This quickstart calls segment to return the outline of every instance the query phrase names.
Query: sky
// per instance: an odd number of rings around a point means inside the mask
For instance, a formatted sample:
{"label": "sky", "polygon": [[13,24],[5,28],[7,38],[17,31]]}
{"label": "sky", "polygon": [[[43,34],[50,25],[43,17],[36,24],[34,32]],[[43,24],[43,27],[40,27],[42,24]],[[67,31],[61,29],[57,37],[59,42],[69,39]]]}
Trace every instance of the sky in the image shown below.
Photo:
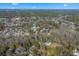
{"label": "sky", "polygon": [[0,3],[0,9],[79,9],[79,3]]}

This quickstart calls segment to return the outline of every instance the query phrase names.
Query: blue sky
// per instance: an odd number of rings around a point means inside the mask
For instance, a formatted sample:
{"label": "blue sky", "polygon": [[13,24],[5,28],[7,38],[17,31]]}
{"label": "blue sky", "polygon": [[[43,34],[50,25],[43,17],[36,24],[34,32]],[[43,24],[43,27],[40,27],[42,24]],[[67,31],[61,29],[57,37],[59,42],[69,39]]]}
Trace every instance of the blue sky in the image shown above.
{"label": "blue sky", "polygon": [[79,9],[79,3],[0,3],[0,9]]}

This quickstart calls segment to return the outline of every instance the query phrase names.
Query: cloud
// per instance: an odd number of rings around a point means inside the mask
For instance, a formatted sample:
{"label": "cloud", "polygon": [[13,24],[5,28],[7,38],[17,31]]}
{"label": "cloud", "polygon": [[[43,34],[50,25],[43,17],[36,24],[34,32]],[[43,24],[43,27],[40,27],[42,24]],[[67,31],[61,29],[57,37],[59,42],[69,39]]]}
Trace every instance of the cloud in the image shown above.
{"label": "cloud", "polygon": [[12,3],[12,5],[18,5],[18,3]]}
{"label": "cloud", "polygon": [[32,8],[35,9],[37,7],[33,6]]}
{"label": "cloud", "polygon": [[11,9],[15,9],[15,7],[11,7]]}
{"label": "cloud", "polygon": [[68,6],[68,4],[64,4],[64,7]]}

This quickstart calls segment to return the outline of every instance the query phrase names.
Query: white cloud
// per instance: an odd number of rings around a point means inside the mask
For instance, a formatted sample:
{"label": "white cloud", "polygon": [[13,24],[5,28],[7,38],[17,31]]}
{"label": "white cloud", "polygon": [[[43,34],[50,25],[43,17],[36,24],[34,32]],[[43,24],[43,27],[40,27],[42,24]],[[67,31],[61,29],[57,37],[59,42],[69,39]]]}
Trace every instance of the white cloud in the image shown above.
{"label": "white cloud", "polygon": [[11,9],[15,9],[15,7],[11,7]]}
{"label": "white cloud", "polygon": [[18,3],[12,3],[12,5],[18,5]]}
{"label": "white cloud", "polygon": [[33,6],[32,8],[35,9],[37,7]]}
{"label": "white cloud", "polygon": [[64,7],[68,6],[68,4],[64,4]]}

